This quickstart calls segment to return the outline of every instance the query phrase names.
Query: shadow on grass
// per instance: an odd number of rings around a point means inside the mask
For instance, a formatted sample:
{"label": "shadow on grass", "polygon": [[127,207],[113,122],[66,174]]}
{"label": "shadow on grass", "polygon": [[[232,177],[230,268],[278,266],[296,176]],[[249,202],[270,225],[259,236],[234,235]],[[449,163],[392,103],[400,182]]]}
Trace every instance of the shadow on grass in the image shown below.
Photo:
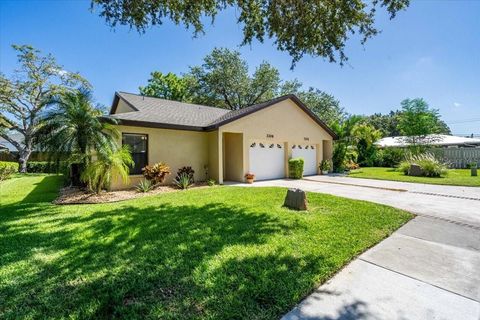
{"label": "shadow on grass", "polygon": [[[296,244],[274,243],[275,239],[288,239],[293,233],[300,233],[305,226],[297,221],[294,216],[304,214],[289,212],[289,219],[282,219],[283,212],[272,213],[267,211],[284,197],[283,191],[273,191],[255,199],[265,204],[244,206],[238,196],[225,193],[215,188],[207,192],[189,193],[154,197],[121,203],[101,205],[55,206],[49,203],[55,197],[59,184],[47,176],[23,200],[1,208],[9,213],[0,215],[0,319],[37,318],[109,319],[115,318],[134,319],[152,318],[159,319],[278,319],[314,288],[318,281],[332,275],[340,265],[333,252],[342,248],[341,241],[321,244],[333,248],[321,252],[303,251],[298,239]],[[345,306],[344,319],[351,315],[363,316],[360,310],[353,306]],[[343,221],[332,220],[330,227]]]}
{"label": "shadow on grass", "polygon": [[[311,276],[299,276],[305,271],[312,275],[320,268],[323,259],[285,256],[278,252],[256,253],[242,257],[235,252],[235,246],[241,246],[243,254],[247,248],[263,244],[274,234],[288,234],[289,228],[272,216],[221,203],[210,203],[203,205],[181,205],[169,203],[143,207],[125,204],[102,207],[90,213],[82,214],[82,206],[75,207],[79,214],[61,215],[65,209],[44,202],[54,199],[44,196],[52,193],[48,186],[51,182],[47,176],[36,188],[21,201],[4,207],[10,214],[0,220],[0,230],[3,234],[0,250],[0,260],[6,281],[0,284],[0,318],[31,318],[68,317],[85,319],[110,318],[139,318],[186,319],[203,317],[212,318],[275,318],[285,312],[312,287]],[[224,249],[234,251],[228,258],[219,256]]]}

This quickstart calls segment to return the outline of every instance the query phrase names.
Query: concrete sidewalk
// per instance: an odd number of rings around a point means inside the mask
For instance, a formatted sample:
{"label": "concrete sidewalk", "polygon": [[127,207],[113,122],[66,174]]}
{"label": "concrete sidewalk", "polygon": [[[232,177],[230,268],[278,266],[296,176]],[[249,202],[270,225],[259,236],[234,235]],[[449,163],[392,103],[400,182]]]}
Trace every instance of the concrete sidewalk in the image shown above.
{"label": "concrete sidewalk", "polygon": [[[479,232],[461,226],[431,218],[417,217],[378,245],[366,252],[303,301],[299,306],[283,317],[283,320],[314,319],[450,319],[475,320],[480,319],[480,239]],[[449,230],[449,234],[444,237],[435,231],[444,229]]]}
{"label": "concrete sidewalk", "polygon": [[[394,233],[394,234],[363,254],[326,283],[320,287],[283,318],[283,320],[312,319],[447,319],[480,320],[480,201],[465,199],[478,197],[478,189],[472,188],[437,186],[364,179],[316,176],[301,180],[283,180],[261,181],[248,186],[256,187],[267,186],[296,187],[309,191],[325,193],[389,205],[416,213],[419,215]],[[404,191],[394,191],[388,189],[401,189]]]}

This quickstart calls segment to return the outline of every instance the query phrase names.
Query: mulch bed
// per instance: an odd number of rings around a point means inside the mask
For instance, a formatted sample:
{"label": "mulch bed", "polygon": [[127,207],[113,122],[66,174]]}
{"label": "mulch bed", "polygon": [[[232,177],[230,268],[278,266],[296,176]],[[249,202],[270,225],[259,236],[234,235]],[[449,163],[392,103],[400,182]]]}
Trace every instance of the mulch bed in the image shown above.
{"label": "mulch bed", "polygon": [[[138,198],[164,193],[183,191],[171,185],[160,186],[146,193],[139,192],[135,189],[131,189],[114,191],[102,191],[99,195],[77,187],[65,187],[60,189],[58,198],[53,201],[54,204],[60,205],[83,204],[95,204],[115,202]],[[189,188],[205,187],[207,185],[200,183],[196,183]]]}

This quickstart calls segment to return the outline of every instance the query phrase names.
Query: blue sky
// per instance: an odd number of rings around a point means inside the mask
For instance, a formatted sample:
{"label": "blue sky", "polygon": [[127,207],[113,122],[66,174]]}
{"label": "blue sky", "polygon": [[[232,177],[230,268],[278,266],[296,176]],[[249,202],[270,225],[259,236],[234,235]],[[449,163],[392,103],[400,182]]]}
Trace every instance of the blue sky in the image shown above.
{"label": "blue sky", "polygon": [[235,12],[231,10],[219,15],[213,27],[207,27],[207,34],[194,39],[191,32],[167,22],[161,26],[150,28],[143,36],[127,27],[119,27],[113,30],[95,13],[89,12],[89,1],[18,1],[0,0],[0,70],[8,75],[16,67],[16,58],[10,44],[30,44],[45,52],[51,52],[66,70],[78,71],[92,83],[97,102],[110,106],[115,91],[138,92],[138,86],[145,83],[151,71],[155,70],[180,73],[188,71],[188,66],[201,63],[202,58],[215,47],[226,47],[240,50],[252,69],[264,59],[279,69],[283,79],[297,78],[306,85],[319,88],[334,95],[349,113],[369,114],[397,109],[400,101],[406,98],[423,97],[434,107],[439,109],[443,118],[450,126],[453,132],[459,134],[480,133],[480,18],[480,1],[413,1],[410,7],[391,22],[383,12],[378,12],[377,25],[383,32],[362,46],[354,39],[348,42],[346,52],[350,59],[348,65],[341,67],[319,58],[305,57],[294,70],[290,70],[291,59],[286,53],[278,52],[269,41],[239,48],[242,37],[241,28],[235,22]]}

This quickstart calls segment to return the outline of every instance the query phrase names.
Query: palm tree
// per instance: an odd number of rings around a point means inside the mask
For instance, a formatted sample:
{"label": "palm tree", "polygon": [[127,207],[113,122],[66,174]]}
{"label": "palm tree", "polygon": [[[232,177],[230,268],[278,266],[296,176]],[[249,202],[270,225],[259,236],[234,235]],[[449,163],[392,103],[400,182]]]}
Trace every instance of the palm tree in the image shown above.
{"label": "palm tree", "polygon": [[352,140],[355,145],[358,152],[358,161],[360,165],[373,166],[375,156],[377,149],[374,143],[379,140],[382,136],[381,131],[377,130],[372,126],[368,124],[361,123],[357,123],[351,131]]}
{"label": "palm tree", "polygon": [[134,163],[128,146],[124,146],[117,150],[108,150],[104,153],[99,153],[96,160],[88,164],[81,177],[83,181],[89,185],[91,189],[97,193],[100,193],[103,188],[107,188],[110,184],[112,177],[120,177],[124,183],[127,183],[129,178],[129,169]]}
{"label": "palm tree", "polygon": [[43,124],[37,137],[38,143],[42,150],[49,152],[55,159],[63,158],[68,154],[70,160],[79,163],[81,167],[80,172],[90,163],[92,153],[106,153],[117,148],[116,140],[118,140],[120,135],[113,124],[100,119],[102,114],[101,110],[93,105],[91,92],[85,89],[65,93],[54,98],[50,103],[55,107],[42,118]]}
{"label": "palm tree", "polygon": [[331,124],[332,130],[337,134],[338,138],[334,143],[333,156],[332,154],[333,170],[336,172],[343,172],[345,169],[348,162],[355,161],[358,155],[355,148],[351,146],[354,142],[352,136],[352,132],[354,127],[363,120],[363,116],[353,115],[343,121]]}

